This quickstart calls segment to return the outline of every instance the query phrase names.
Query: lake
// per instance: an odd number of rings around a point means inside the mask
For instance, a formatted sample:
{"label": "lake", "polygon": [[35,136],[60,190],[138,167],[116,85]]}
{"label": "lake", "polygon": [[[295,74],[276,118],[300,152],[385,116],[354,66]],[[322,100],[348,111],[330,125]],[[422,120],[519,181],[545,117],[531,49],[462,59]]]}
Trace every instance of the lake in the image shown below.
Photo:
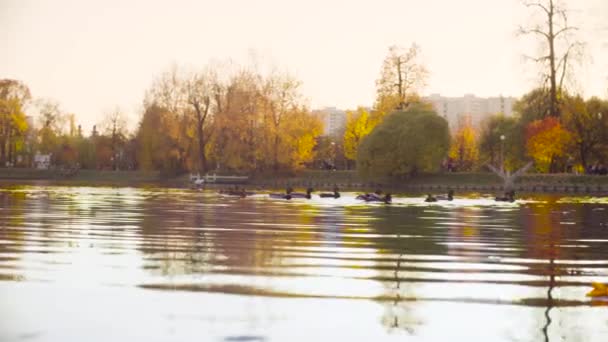
{"label": "lake", "polygon": [[392,205],[359,203],[351,192],[339,199],[277,200],[264,195],[242,198],[222,197],[210,191],[151,188],[53,187],[0,187],[0,341],[446,341],[599,341],[608,339],[608,302],[585,297],[593,281],[608,283],[608,198],[531,196],[513,203],[494,202],[490,194],[471,194],[451,202],[423,203],[423,196],[395,196]]}

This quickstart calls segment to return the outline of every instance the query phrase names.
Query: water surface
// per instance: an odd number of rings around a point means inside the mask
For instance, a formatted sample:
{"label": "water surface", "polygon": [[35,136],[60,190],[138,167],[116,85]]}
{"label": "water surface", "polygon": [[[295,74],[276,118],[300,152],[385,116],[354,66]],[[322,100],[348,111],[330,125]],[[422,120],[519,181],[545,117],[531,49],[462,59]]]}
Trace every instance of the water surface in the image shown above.
{"label": "water surface", "polygon": [[211,192],[169,189],[57,187],[0,187],[0,341],[97,341],[124,340],[168,341],[309,341],[314,340],[377,341],[435,341],[460,340],[517,341],[592,341],[608,339],[608,304],[585,297],[592,281],[608,282],[608,200],[604,198],[535,197],[511,203],[496,203],[487,195],[474,194],[448,203],[423,203],[423,196],[398,196],[392,205],[359,203],[351,193],[341,198],[283,201],[261,195],[243,199],[222,197]]}

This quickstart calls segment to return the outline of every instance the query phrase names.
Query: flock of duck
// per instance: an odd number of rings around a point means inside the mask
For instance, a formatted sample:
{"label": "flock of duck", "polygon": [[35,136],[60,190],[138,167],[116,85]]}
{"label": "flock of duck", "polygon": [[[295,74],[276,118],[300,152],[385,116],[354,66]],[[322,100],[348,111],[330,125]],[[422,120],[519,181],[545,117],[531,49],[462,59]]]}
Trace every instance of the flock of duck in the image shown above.
{"label": "flock of duck", "polygon": [[[307,188],[306,192],[295,192],[293,188],[287,187],[284,193],[272,193],[268,194],[269,198],[286,200],[297,199],[312,199],[314,190],[312,188]],[[367,202],[376,202],[388,204],[392,203],[392,195],[389,193],[384,194],[381,190],[377,190],[372,193],[366,193],[357,195],[355,199]],[[232,189],[220,190],[218,194],[229,196],[234,196],[243,198],[249,196],[256,195],[256,192],[247,191],[243,188],[236,187]],[[446,195],[436,195],[428,194],[424,201],[427,202],[452,201],[454,200],[454,191],[450,188]],[[503,196],[497,196],[494,201],[505,202],[515,202],[515,192],[511,190],[512,191],[506,191]],[[324,192],[317,194],[321,198],[334,198],[336,199],[341,197],[338,187],[334,187],[332,192]]]}
{"label": "flock of duck", "polygon": [[[284,193],[272,193],[268,194],[269,198],[288,200],[300,198],[301,199],[311,199],[314,191],[310,186],[305,192],[294,192],[294,188],[288,187]],[[359,194],[354,198],[366,202],[376,202],[389,204],[393,201],[390,193],[383,194],[381,190],[377,190],[372,193]],[[608,285],[602,283],[594,282],[592,285],[593,289],[585,295],[592,298],[597,301],[604,301],[608,302]],[[424,201],[427,202],[454,201],[454,191],[450,188],[446,195],[436,195],[428,194]],[[244,197],[256,195],[256,193],[237,188],[227,190],[220,190],[219,193],[223,195],[230,196]],[[503,202],[515,202],[515,192],[511,190],[505,192],[503,196],[497,196],[494,201]],[[332,192],[325,192],[317,194],[321,198],[332,198],[337,199],[341,197],[338,187],[334,187]]]}

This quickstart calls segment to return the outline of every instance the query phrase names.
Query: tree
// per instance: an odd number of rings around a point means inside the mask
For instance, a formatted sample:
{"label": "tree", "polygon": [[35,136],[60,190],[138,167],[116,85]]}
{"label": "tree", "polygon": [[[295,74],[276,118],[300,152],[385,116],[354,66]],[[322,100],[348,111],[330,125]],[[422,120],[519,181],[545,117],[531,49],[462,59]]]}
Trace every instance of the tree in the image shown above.
{"label": "tree", "polygon": [[572,137],[570,133],[564,129],[558,119],[552,117],[548,117],[542,120],[537,120],[529,124],[526,131],[526,148],[528,155],[534,159],[536,163],[536,167],[542,172],[557,172],[557,165],[558,159],[565,156],[572,142]]}
{"label": "tree", "polygon": [[184,165],[182,159],[183,153],[175,134],[179,125],[174,115],[165,108],[153,104],[146,108],[139,125],[136,137],[137,145],[137,163],[143,170],[160,170],[163,175],[174,175],[180,173],[183,169]]}
{"label": "tree", "polygon": [[475,130],[470,121],[467,121],[456,131],[452,139],[449,155],[452,159],[456,161],[458,169],[462,171],[471,171],[478,160],[479,156],[479,151],[477,141],[477,135]]}
{"label": "tree", "polygon": [[404,111],[400,111],[389,114],[368,136],[364,138],[359,148],[357,159],[358,170],[365,177],[396,177],[413,176],[420,172],[433,171],[438,169],[449,148],[449,134],[447,121],[425,106],[415,105]]}
{"label": "tree", "polygon": [[126,141],[128,132],[127,131],[127,120],[125,114],[117,106],[113,111],[106,113],[101,126],[104,136],[109,137],[111,167],[113,170],[117,170],[120,156],[123,151],[122,147]]}
{"label": "tree", "polygon": [[581,97],[576,97],[564,103],[563,118],[564,126],[572,133],[572,137],[578,153],[578,158],[584,169],[589,165],[591,155],[595,154],[597,159],[601,158],[603,149],[608,143],[605,139],[605,132],[608,128],[605,124],[604,117],[608,117],[608,101],[593,97],[585,102]]}
{"label": "tree", "polygon": [[419,46],[414,43],[407,49],[397,46],[391,46],[382,66],[380,77],[376,82],[377,88],[376,110],[382,113],[389,113],[397,109],[404,109],[406,104],[410,99],[410,97],[415,98],[415,94],[419,87],[424,86],[428,75],[427,69],[421,64],[418,61],[420,50]]}
{"label": "tree", "polygon": [[260,109],[262,112],[263,120],[266,131],[266,148],[265,155],[271,155],[271,160],[272,168],[275,173],[278,172],[280,166],[279,155],[279,151],[282,143],[284,142],[282,138],[284,136],[282,131],[285,124],[285,119],[291,112],[301,110],[299,88],[301,83],[292,76],[288,74],[278,74],[274,73],[264,79],[261,88],[261,98]]}
{"label": "tree", "polygon": [[523,35],[533,35],[540,38],[543,45],[543,55],[539,57],[527,57],[540,65],[546,70],[542,72],[543,84],[549,83],[548,101],[549,103],[549,114],[554,117],[559,117],[561,112],[560,103],[560,94],[563,89],[564,81],[568,72],[571,61],[577,56],[582,54],[582,43],[573,39],[572,32],[579,29],[568,24],[568,14],[567,10],[558,4],[556,0],[539,0],[537,1],[527,1],[523,3],[526,7],[540,11],[540,17],[544,19],[541,24],[534,25],[526,28],[520,27],[519,32]]}
{"label": "tree", "polygon": [[[498,165],[499,170],[501,168],[499,164],[501,161],[505,169],[512,170],[519,168],[523,165],[525,157],[525,138],[523,132],[522,123],[515,117],[508,117],[502,114],[496,114],[486,119],[482,123],[479,141],[480,156],[484,164],[489,163],[493,165]],[[500,138],[504,135],[504,141]]]}
{"label": "tree", "polygon": [[356,160],[358,148],[363,138],[369,134],[376,125],[378,123],[370,117],[370,113],[364,108],[360,107],[355,111],[347,111],[347,117],[344,138],[344,149],[345,157],[350,160]]}
{"label": "tree", "polygon": [[0,167],[4,167],[8,162],[14,165],[16,160],[17,146],[23,146],[24,135],[28,127],[24,111],[24,107],[31,98],[30,92],[28,87],[20,81],[9,79],[0,79]]}
{"label": "tree", "polygon": [[316,145],[316,138],[322,133],[323,125],[321,118],[313,115],[304,107],[302,107],[297,110],[290,112],[287,118],[284,131],[284,137],[282,140],[286,143],[282,145],[284,153],[280,154],[285,157],[283,162],[289,169],[294,170],[300,169],[313,160],[314,156],[314,149]]}
{"label": "tree", "polygon": [[205,71],[190,74],[186,79],[182,81],[182,85],[188,105],[190,105],[196,127],[196,133],[198,144],[198,150],[199,170],[203,172],[207,170],[207,161],[205,153],[207,144],[210,139],[206,136],[212,133],[205,134],[209,131],[210,124],[213,114],[213,99],[215,99],[215,106],[220,112],[221,108],[221,86],[218,82],[216,74],[210,69],[203,70]]}
{"label": "tree", "polygon": [[196,158],[194,146],[195,144],[195,124],[192,118],[191,106],[188,102],[187,94],[184,90],[185,77],[176,64],[171,67],[171,68],[160,74],[147,91],[144,101],[144,106],[146,113],[149,109],[153,109],[151,113],[158,111],[162,112],[162,117],[161,124],[167,126],[145,127],[149,129],[163,130],[162,138],[167,138],[159,140],[171,145],[165,147],[172,152],[170,166],[165,163],[161,163],[163,172],[170,174],[177,172],[181,172],[189,168],[198,168],[193,166],[194,162],[190,159]]}
{"label": "tree", "polygon": [[513,110],[519,115],[519,119],[526,125],[535,120],[541,120],[548,116],[551,116],[550,99],[549,92],[547,89],[537,88],[525,94],[518,100],[514,103]]}
{"label": "tree", "polygon": [[60,137],[63,133],[65,124],[66,117],[61,109],[59,104],[57,101],[49,99],[38,99],[35,104],[38,110],[39,119],[41,127],[38,131],[38,151],[45,154],[49,154],[57,151],[60,143]]}

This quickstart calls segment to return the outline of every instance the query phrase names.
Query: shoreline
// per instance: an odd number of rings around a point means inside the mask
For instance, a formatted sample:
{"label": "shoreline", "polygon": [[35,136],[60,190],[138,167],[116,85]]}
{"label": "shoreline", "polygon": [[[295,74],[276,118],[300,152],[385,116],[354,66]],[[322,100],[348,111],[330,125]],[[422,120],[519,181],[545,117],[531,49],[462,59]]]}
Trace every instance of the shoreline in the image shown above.
{"label": "shoreline", "polygon": [[[429,192],[447,192],[448,188],[460,192],[476,192],[499,193],[503,191],[502,179],[491,173],[462,173],[426,174],[406,180],[369,181],[361,179],[354,171],[327,171],[305,170],[294,176],[273,177],[256,176],[244,184],[214,183],[205,183],[205,188],[213,189],[237,186],[252,189],[283,189],[289,186],[296,188],[304,188],[311,187],[318,191],[331,190],[335,185],[341,190],[364,191],[369,192],[379,188],[391,193],[406,192],[424,193]],[[81,170],[77,174],[69,176],[60,175],[57,171],[28,169],[0,169],[0,187],[13,186],[89,186],[112,187],[146,187],[191,188],[188,174],[171,178],[162,178],[158,172],[130,171],[111,171]],[[520,193],[541,194],[575,194],[599,196],[608,196],[608,176],[561,174],[525,174],[515,184],[515,191]]]}

